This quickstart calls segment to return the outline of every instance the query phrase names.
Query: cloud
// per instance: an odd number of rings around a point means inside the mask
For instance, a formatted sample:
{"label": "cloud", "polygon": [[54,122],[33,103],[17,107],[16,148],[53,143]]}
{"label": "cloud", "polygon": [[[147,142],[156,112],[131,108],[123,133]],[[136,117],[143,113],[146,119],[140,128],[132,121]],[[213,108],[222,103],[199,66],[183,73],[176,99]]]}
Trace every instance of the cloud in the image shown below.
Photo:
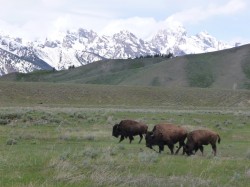
{"label": "cloud", "polygon": [[239,12],[245,9],[247,5],[245,1],[243,0],[232,0],[225,4],[221,5],[215,4],[210,4],[206,6],[202,6],[193,8],[183,11],[173,14],[171,17],[175,20],[179,21],[183,23],[191,22],[192,23],[197,23],[204,20],[211,18],[215,16],[224,15],[231,15]]}
{"label": "cloud", "polygon": [[67,2],[67,0],[41,0],[40,3],[45,6],[52,7],[56,7],[65,5]]}
{"label": "cloud", "polygon": [[219,13],[217,14],[223,14],[228,15],[232,14],[237,13],[245,9],[247,6],[246,2],[242,0],[232,0],[230,1],[226,4],[226,5],[218,7],[216,11]]}
{"label": "cloud", "polygon": [[156,29],[157,25],[157,21],[153,18],[148,18],[132,17],[134,18],[123,19],[119,19],[113,20],[106,25],[103,29],[101,29],[100,33],[106,35],[111,35],[119,31],[120,30],[127,30],[135,34],[136,35],[141,37],[144,38],[148,36],[150,32],[151,32]]}
{"label": "cloud", "polygon": [[[160,29],[166,29],[170,25],[176,24],[178,25],[195,24],[205,21],[208,19],[213,18],[217,16],[230,16],[234,14],[238,13],[247,8],[247,3],[243,0],[230,0],[223,4],[218,4],[217,1],[213,1],[213,3],[207,4],[207,3],[200,6],[196,5],[200,3],[195,2],[197,1],[192,1],[191,5],[187,3],[183,3],[181,10],[185,9],[184,11],[180,11],[176,13],[170,15],[165,19],[159,20],[154,17],[132,17],[125,19],[116,19],[109,22],[100,32],[109,35],[113,34],[121,30],[128,30],[144,39],[150,38],[152,35]],[[194,8],[190,8],[193,4]],[[180,2],[177,3],[180,5]]]}
{"label": "cloud", "polygon": [[167,18],[167,19],[161,21],[157,21],[157,20],[153,18],[149,18],[133,17],[134,18],[123,19],[119,19],[111,21],[111,22],[100,31],[101,34],[107,35],[111,35],[116,33],[120,31],[121,30],[127,30],[133,33],[137,36],[143,39],[148,39],[158,31],[161,29],[165,29],[169,27],[169,25],[176,27],[178,26],[182,26],[183,25],[179,22],[175,21],[171,18]]}
{"label": "cloud", "polygon": [[[212,0],[208,1],[192,0],[188,1],[178,0],[174,2],[169,0],[158,0],[145,2],[145,0],[109,0],[105,1],[95,0],[86,0],[82,1],[76,0],[24,0],[20,1],[12,0],[0,0],[0,30],[4,30],[14,36],[20,36],[29,39],[34,39],[38,37],[57,36],[57,32],[63,32],[69,29],[77,29],[81,27],[87,29],[91,29],[101,34],[111,35],[122,30],[128,30],[132,32],[137,36],[146,39],[156,32],[160,29],[166,29],[171,22],[171,24],[180,22],[187,27],[192,26],[193,33],[198,32],[202,29],[207,29],[209,33],[211,31],[222,32],[218,29],[216,30],[213,25],[209,29],[205,28],[206,21],[219,18],[224,21],[227,19],[228,23],[223,22],[224,25],[232,24],[232,15],[246,24],[249,14],[245,14],[243,18],[236,15],[236,13],[243,13],[247,5],[247,0]],[[234,28],[233,27],[230,32],[236,35]],[[242,35],[242,31],[237,35]]]}

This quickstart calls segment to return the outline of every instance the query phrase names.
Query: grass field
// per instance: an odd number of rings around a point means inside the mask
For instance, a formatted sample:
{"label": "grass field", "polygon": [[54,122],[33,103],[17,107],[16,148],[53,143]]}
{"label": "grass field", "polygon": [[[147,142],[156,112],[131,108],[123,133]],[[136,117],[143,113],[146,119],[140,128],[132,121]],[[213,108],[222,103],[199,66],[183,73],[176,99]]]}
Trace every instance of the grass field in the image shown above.
{"label": "grass field", "polygon": [[62,107],[74,106],[75,107],[97,107],[134,108],[171,108],[169,107],[178,108],[186,107],[190,108],[203,107],[236,107],[241,108],[250,107],[250,90],[207,89],[195,88],[172,88],[170,89],[162,87],[154,87],[124,86],[100,85],[72,84],[68,83],[38,83],[26,82],[22,83],[16,82],[0,82],[0,106],[33,106]]}
{"label": "grass field", "polygon": [[[250,181],[250,128],[249,124],[250,118],[250,111],[234,111],[220,112],[216,111],[168,110],[163,111],[127,109],[122,110],[89,108],[53,108],[33,107],[29,108],[13,107],[7,107],[0,110],[0,125],[1,130],[0,147],[1,154],[0,159],[0,186],[248,186]],[[205,146],[205,157],[199,154],[189,157],[180,155],[172,156],[167,148],[161,155],[145,147],[145,139],[138,145],[139,137],[130,144],[125,140],[119,144],[117,139],[111,136],[112,126],[122,119],[133,119],[146,122],[152,128],[154,124],[166,121],[182,125],[189,130],[200,128],[209,128],[218,132],[223,140],[218,147],[218,156],[214,157],[209,146]]]}
{"label": "grass field", "polygon": [[[245,90],[185,89],[169,89],[157,87],[140,87],[68,84],[38,83],[26,83],[0,82],[0,186],[210,186],[240,186],[245,187],[250,184],[250,113],[249,105],[250,92]],[[138,144],[139,136],[130,145],[128,140],[118,143],[119,139],[111,136],[113,125],[123,119],[132,119],[148,123],[150,131],[156,123],[169,122],[179,124],[190,130],[201,128],[209,128],[219,133],[222,140],[218,147],[218,155],[214,157],[210,146],[205,147],[205,155],[201,156],[200,151],[194,156],[189,157],[181,155],[171,155],[167,147],[161,155],[145,147],[145,140]]]}

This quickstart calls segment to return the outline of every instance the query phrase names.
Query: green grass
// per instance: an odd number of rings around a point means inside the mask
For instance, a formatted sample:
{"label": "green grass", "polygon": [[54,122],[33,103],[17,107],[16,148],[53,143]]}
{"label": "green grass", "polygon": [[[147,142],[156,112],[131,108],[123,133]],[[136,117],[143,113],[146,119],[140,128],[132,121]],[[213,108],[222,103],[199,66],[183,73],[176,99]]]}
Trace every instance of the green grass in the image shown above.
{"label": "green grass", "polygon": [[[0,186],[166,186],[213,186],[247,186],[250,181],[249,171],[250,173],[249,150],[250,136],[249,111],[241,112],[237,110],[225,111],[219,111],[211,109],[207,111],[199,110],[142,110],[128,109],[112,110],[108,108],[104,109],[92,109],[65,107],[67,108],[33,107],[24,108],[16,107],[0,108],[1,118],[8,120],[8,124],[1,125],[0,138]],[[167,147],[161,155],[145,147],[145,140],[138,144],[139,139],[137,136],[131,145],[127,139],[119,144],[117,139],[111,136],[112,126],[122,119],[133,119],[146,122],[151,130],[154,124],[165,121],[179,124],[190,130],[203,127],[213,129],[219,133],[222,140],[218,147],[218,156],[212,157],[210,145],[205,147],[205,156],[198,154],[190,157],[179,155],[173,157]],[[11,139],[16,140],[17,144],[7,146],[6,142]]]}
{"label": "green grass", "polygon": [[192,87],[196,87],[207,88],[211,86],[215,80],[215,76],[214,76],[211,63],[208,63],[212,61],[189,61],[186,68],[188,81],[190,86]]}
{"label": "green grass", "polygon": [[242,67],[244,71],[244,72],[249,80],[250,78],[250,65],[249,61],[245,61],[243,64],[243,67]]}
{"label": "green grass", "polygon": [[247,59],[243,61],[242,65],[243,73],[244,71],[246,78],[247,76],[248,81],[247,79],[244,83],[244,86],[243,87],[247,89],[250,89],[250,60],[248,59]]}
{"label": "green grass", "polygon": [[124,107],[147,108],[166,108],[173,107],[177,108],[190,107],[246,107],[250,105],[250,96],[249,91],[245,90],[199,89],[171,88],[171,89],[160,87],[149,87],[127,86],[97,85],[74,84],[66,83],[62,84],[48,83],[30,83],[0,82],[0,106],[34,106],[38,105],[42,106],[63,107],[71,106],[80,107],[113,107],[117,108]]}
{"label": "green grass", "polygon": [[[37,71],[27,74],[21,73],[16,73],[10,74],[5,77],[5,76],[0,80],[9,80],[35,82],[66,82],[85,83],[98,81],[95,83],[104,83],[96,80],[101,79],[99,76],[107,79],[106,84],[109,84],[110,79],[108,77],[116,78],[120,79],[120,77],[115,75],[120,73],[123,74],[128,74],[126,73],[132,74],[135,70],[155,64],[166,59],[160,57],[158,58],[150,59],[144,58],[146,59],[134,59],[120,60],[122,59],[114,60],[107,60],[95,62],[88,64],[84,66],[67,70],[59,71],[52,71],[47,70]],[[120,81],[113,80],[118,84]],[[115,84],[112,81],[111,84]]]}
{"label": "green grass", "polygon": [[49,75],[54,72],[51,70],[41,70],[39,71],[35,71],[28,74],[20,73],[21,74],[16,74],[16,77],[17,81],[22,81],[28,79],[26,80],[31,80],[37,82],[35,81],[40,81],[42,80],[44,76]]}

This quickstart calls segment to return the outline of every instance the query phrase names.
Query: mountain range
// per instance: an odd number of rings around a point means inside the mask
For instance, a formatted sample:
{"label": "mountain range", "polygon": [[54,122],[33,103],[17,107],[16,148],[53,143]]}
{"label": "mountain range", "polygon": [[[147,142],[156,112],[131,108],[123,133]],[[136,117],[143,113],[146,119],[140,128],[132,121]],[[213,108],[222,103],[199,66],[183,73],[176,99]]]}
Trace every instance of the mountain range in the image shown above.
{"label": "mountain range", "polygon": [[201,32],[195,35],[188,35],[186,30],[182,25],[174,26],[170,26],[163,30],[159,30],[154,36],[147,40],[143,40],[132,33],[128,31],[124,30],[110,36],[103,35],[99,36],[96,32],[80,28],[80,29],[74,31],[70,30],[64,33],[59,33],[57,38],[47,38],[43,40],[27,41],[19,37],[15,37],[1,33],[0,34],[0,76],[6,74],[13,72],[20,72],[24,73],[31,72],[35,70],[46,69],[51,69],[60,70],[67,69],[71,66],[78,67],[96,61],[107,59],[121,59],[134,58],[142,56],[160,54],[166,54],[171,53],[175,56],[181,56],[187,54],[193,54],[210,52],[235,47],[220,41],[206,32]]}
{"label": "mountain range", "polygon": [[[92,84],[130,86],[155,87],[182,88],[192,88],[197,87],[201,88],[222,89],[232,90],[241,89],[250,89],[250,44],[209,53],[187,55],[170,58],[166,58],[165,56],[148,56],[144,58],[126,59],[111,59],[98,61],[81,66],[60,71],[45,70],[41,71],[36,71],[29,73],[11,73],[0,77],[0,81],[9,82],[32,82],[76,84]],[[221,98],[222,100],[227,98]]]}

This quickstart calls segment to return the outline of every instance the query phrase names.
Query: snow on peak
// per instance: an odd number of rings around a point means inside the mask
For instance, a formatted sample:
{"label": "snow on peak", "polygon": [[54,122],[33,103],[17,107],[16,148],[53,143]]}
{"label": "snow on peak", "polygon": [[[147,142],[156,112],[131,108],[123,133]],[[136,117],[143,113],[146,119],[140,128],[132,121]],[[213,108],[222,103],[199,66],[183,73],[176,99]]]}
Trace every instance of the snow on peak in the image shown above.
{"label": "snow on peak", "polygon": [[[100,36],[94,31],[81,28],[74,30],[69,30],[66,32],[56,32],[44,39],[38,39],[34,41],[25,41],[21,38],[10,37],[9,35],[0,33],[0,54],[0,74],[8,73],[7,69],[25,72],[31,71],[35,69],[54,68],[59,70],[66,69],[70,66],[74,65],[75,67],[103,59],[132,58],[160,53],[164,54],[173,53],[175,56],[187,54],[201,53],[219,50],[227,48],[234,47],[217,40],[217,39],[206,32],[201,32],[193,36],[189,36],[182,24],[173,21],[170,19],[166,21],[166,26],[164,29],[160,30],[149,40],[143,40],[129,31],[123,30],[110,36]],[[6,63],[10,62],[12,68],[6,68]],[[22,64],[25,68],[21,68]]]}
{"label": "snow on peak", "polygon": [[82,28],[78,29],[78,31],[79,37],[92,38],[92,39],[97,37],[97,33],[95,33],[95,32],[91,30],[89,31],[85,29]]}
{"label": "snow on peak", "polygon": [[133,40],[138,38],[134,35],[134,34],[129,31],[125,30],[123,30],[119,32],[114,34],[113,37],[115,39],[119,39],[123,41],[128,40]]}

